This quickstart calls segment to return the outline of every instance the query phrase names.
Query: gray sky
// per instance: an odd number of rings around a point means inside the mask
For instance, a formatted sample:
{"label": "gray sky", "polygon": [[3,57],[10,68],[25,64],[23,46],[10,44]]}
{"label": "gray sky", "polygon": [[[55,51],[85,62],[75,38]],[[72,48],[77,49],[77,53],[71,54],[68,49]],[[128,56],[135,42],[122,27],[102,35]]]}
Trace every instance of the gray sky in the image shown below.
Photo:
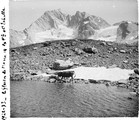
{"label": "gray sky", "polygon": [[101,17],[109,23],[112,24],[123,20],[136,21],[137,21],[137,0],[10,0],[9,6],[10,10],[10,28],[17,30],[22,30],[27,27],[38,18],[46,11],[49,10],[58,9],[60,8],[62,12],[69,14],[75,14],[76,11],[86,12],[92,15],[98,16]]}

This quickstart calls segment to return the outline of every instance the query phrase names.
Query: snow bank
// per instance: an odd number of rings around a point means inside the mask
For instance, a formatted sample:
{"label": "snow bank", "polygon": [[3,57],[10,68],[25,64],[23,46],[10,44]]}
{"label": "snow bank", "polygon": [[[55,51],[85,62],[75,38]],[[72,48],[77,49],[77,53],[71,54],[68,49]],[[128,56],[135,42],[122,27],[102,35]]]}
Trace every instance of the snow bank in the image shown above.
{"label": "snow bank", "polygon": [[[108,80],[112,82],[115,81],[120,81],[120,80],[124,81],[124,80],[126,81],[129,77],[130,74],[133,73],[133,70],[129,70],[117,68],[113,68],[99,67],[79,67],[77,68],[65,70],[60,70],[64,72],[65,71],[75,71],[75,79],[83,79],[87,80],[88,79],[92,79],[97,81],[98,80]],[[38,75],[36,76],[39,76],[48,77],[49,79],[49,77],[54,74],[51,74],[42,73]],[[54,73],[54,71],[52,72]]]}
{"label": "snow bank", "polygon": [[133,73],[133,70],[129,70],[117,68],[113,68],[97,67],[79,67],[77,68],[71,69],[76,72],[75,73],[76,77],[75,78],[83,79],[87,79],[102,80],[107,80],[112,81],[125,80],[129,78],[129,74]]}

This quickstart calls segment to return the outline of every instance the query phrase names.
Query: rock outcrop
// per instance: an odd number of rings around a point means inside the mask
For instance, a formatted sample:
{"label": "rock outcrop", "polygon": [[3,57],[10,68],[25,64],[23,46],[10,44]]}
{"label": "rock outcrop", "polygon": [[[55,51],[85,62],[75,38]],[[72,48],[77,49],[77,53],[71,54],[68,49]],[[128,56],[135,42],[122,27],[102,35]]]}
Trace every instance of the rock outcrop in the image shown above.
{"label": "rock outcrop", "polygon": [[72,61],[68,60],[64,61],[65,60],[56,60],[53,64],[52,69],[57,70],[63,70],[71,68],[74,64]]}
{"label": "rock outcrop", "polygon": [[93,47],[84,47],[83,50],[87,53],[91,53],[96,54],[98,52],[97,48]]}
{"label": "rock outcrop", "polygon": [[138,25],[136,23],[132,22],[129,22],[126,21],[122,22],[119,26],[117,30],[117,36],[116,41],[122,43],[131,43],[131,44],[138,41]]}

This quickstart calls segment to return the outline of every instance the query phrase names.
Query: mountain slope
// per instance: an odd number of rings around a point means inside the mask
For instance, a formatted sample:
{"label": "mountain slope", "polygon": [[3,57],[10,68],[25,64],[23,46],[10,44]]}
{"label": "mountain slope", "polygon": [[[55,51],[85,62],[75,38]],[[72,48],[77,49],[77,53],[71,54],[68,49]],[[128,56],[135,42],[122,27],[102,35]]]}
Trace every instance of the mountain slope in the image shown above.
{"label": "mountain slope", "polygon": [[94,35],[89,37],[89,39],[93,39],[100,40],[109,41],[121,43],[133,44],[137,42],[138,40],[138,25],[136,23],[132,22],[122,21],[124,22],[117,23],[112,26],[96,31]]}
{"label": "mountain slope", "polygon": [[13,47],[14,45],[14,47],[27,45],[28,44],[32,44],[32,41],[28,39],[27,34],[25,31],[18,31],[11,29],[10,30],[10,47]]}

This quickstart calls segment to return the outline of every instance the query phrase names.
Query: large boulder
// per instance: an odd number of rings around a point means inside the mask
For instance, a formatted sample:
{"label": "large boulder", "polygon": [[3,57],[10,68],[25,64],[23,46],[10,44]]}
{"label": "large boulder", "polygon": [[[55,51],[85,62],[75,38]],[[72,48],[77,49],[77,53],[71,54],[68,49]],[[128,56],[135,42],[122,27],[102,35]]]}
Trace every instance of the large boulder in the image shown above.
{"label": "large boulder", "polygon": [[92,53],[94,54],[98,53],[98,52],[97,48],[93,47],[84,47],[83,50],[87,53]]}
{"label": "large boulder", "polygon": [[139,69],[135,68],[137,69],[134,69],[134,73],[138,74],[139,76]]}
{"label": "large boulder", "polygon": [[74,64],[71,60],[56,60],[53,64],[53,65],[52,69],[57,70],[63,70],[71,68]]}

